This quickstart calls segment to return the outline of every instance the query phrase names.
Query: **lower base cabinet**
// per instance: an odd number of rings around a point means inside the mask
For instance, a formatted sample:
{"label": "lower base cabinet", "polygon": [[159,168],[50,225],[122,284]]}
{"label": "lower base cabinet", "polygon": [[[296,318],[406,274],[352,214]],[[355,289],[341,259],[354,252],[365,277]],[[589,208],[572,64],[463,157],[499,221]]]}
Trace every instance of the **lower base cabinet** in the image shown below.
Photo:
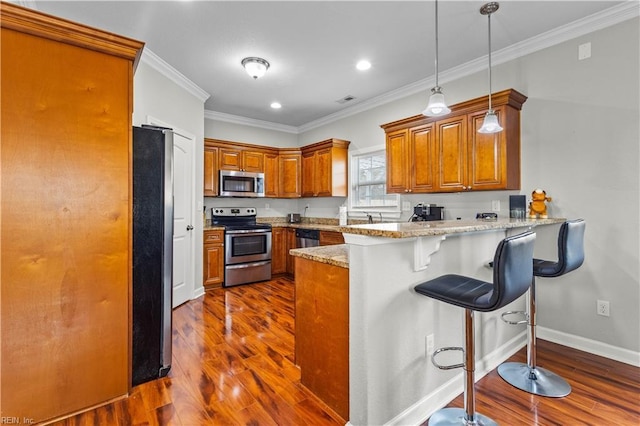
{"label": "lower base cabinet", "polygon": [[301,369],[301,383],[318,397],[342,418],[348,421],[349,415],[349,269],[333,265],[295,257],[295,362]]}
{"label": "lower base cabinet", "polygon": [[221,287],[224,281],[224,262],[225,258],[224,249],[224,230],[208,230],[204,231],[203,246],[203,284],[206,289],[216,288]]}

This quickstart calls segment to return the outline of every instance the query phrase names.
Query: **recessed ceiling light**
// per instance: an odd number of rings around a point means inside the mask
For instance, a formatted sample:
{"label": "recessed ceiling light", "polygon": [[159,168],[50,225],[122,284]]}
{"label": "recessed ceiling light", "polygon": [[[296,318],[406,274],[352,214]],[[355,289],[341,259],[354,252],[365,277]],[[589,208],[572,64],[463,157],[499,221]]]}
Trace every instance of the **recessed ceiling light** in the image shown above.
{"label": "recessed ceiling light", "polygon": [[371,64],[369,61],[365,60],[361,60],[356,64],[356,68],[359,70],[363,71],[367,70],[371,68]]}
{"label": "recessed ceiling light", "polygon": [[276,102],[272,102],[270,106],[271,106],[271,108],[275,109],[279,109],[283,106],[280,103]]}

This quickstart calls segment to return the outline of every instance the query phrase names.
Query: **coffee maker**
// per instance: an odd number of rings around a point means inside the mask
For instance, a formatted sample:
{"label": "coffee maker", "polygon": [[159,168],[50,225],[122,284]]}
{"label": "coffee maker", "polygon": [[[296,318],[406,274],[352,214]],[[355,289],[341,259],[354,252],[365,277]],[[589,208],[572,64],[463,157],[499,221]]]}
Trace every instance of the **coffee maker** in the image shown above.
{"label": "coffee maker", "polygon": [[443,220],[444,216],[444,207],[440,207],[433,204],[425,204],[421,203],[414,206],[414,210],[413,214],[410,219],[410,220],[414,222],[423,221],[430,221]]}

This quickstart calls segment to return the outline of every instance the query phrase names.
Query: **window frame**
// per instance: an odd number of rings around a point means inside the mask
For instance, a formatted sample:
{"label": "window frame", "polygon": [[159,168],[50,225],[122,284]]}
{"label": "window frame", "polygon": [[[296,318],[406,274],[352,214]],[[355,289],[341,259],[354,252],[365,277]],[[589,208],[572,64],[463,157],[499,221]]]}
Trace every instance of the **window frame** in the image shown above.
{"label": "window frame", "polygon": [[348,212],[350,217],[359,217],[366,218],[368,214],[372,214],[374,221],[381,219],[379,218],[396,219],[401,216],[401,199],[400,194],[392,194],[386,193],[387,196],[395,199],[395,205],[389,206],[359,206],[355,205],[356,199],[356,189],[359,185],[359,178],[358,161],[360,157],[369,156],[379,153],[383,154],[385,158],[385,191],[386,189],[386,172],[387,168],[386,159],[386,146],[382,145],[365,148],[355,151],[349,153],[350,177],[348,192]]}

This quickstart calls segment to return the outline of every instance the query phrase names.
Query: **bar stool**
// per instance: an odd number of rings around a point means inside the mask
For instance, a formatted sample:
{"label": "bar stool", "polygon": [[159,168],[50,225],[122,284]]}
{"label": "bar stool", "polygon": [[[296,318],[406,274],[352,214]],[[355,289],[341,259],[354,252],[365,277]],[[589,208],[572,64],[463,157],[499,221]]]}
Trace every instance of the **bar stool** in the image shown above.
{"label": "bar stool", "polygon": [[[571,392],[571,386],[559,375],[536,365],[536,312],[535,289],[535,277],[556,277],[561,276],[581,266],[584,260],[584,235],[586,224],[583,219],[564,222],[560,229],[558,239],[558,262],[537,259],[533,259],[533,272],[534,278],[530,288],[528,313],[520,312],[505,312],[502,319],[511,324],[528,323],[527,364],[512,362],[503,363],[498,368],[499,375],[507,382],[517,388],[536,395],[551,397],[565,397]],[[527,320],[515,322],[507,321],[504,317],[511,314],[524,314]]]}
{"label": "bar stool", "polygon": [[[493,283],[483,281],[460,275],[444,275],[416,286],[415,291],[422,295],[464,308],[465,326],[465,346],[441,348],[432,353],[432,361],[435,366],[441,369],[464,368],[464,408],[447,408],[436,411],[429,419],[429,425],[496,425],[495,421],[481,414],[475,412],[475,377],[474,311],[488,312],[496,310],[510,303],[525,293],[529,288],[533,278],[532,267],[535,234],[528,232],[506,238],[499,243],[494,258]],[[436,354],[450,350],[459,350],[463,352],[464,363],[446,366],[439,365],[435,360]]]}

